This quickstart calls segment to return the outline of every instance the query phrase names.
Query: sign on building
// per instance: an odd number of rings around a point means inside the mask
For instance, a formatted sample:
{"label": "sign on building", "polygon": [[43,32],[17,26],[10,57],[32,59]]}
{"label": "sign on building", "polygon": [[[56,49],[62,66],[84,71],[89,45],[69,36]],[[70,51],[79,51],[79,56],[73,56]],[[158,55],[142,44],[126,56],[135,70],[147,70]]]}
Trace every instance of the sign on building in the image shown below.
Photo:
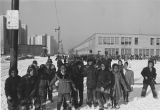
{"label": "sign on building", "polygon": [[19,11],[17,10],[7,10],[7,15],[6,13],[7,17],[7,29],[19,29]]}

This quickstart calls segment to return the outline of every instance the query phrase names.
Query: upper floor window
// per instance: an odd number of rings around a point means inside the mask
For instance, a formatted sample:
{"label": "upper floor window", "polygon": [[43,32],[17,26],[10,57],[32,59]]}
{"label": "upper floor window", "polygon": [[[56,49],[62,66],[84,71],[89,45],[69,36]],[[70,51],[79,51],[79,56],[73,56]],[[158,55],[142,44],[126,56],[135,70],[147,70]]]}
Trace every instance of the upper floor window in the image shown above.
{"label": "upper floor window", "polygon": [[121,44],[124,45],[124,37],[122,37],[121,40]]}
{"label": "upper floor window", "polygon": [[135,45],[138,45],[138,37],[136,37],[135,40]]}
{"label": "upper floor window", "polygon": [[160,45],[160,38],[157,38],[156,43],[158,45]]}
{"label": "upper floor window", "polygon": [[131,45],[132,39],[133,38],[129,37],[129,42],[128,40],[129,45]]}
{"label": "upper floor window", "polygon": [[125,40],[125,45],[128,45],[128,37],[126,37]]}
{"label": "upper floor window", "polygon": [[119,44],[119,37],[115,37],[115,44]]}
{"label": "upper floor window", "polygon": [[150,41],[150,45],[154,45],[154,38],[151,38]]}
{"label": "upper floor window", "polygon": [[114,43],[114,37],[111,37],[111,45],[115,44]]}

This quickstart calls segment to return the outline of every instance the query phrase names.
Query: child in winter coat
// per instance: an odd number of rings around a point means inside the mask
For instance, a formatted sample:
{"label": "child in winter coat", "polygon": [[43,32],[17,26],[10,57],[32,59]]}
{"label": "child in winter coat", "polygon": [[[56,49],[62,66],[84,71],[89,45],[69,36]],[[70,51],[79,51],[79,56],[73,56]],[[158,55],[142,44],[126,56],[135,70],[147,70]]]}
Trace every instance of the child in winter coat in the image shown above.
{"label": "child in winter coat", "polygon": [[40,69],[38,71],[38,79],[36,89],[36,102],[35,100],[36,106],[36,110],[42,110],[40,109],[44,110],[46,107],[45,108],[46,104],[47,96],[47,91],[49,88],[48,74],[46,72],[46,67],[43,63],[41,66],[40,64]]}
{"label": "child in winter coat", "polygon": [[142,97],[145,97],[146,96],[146,92],[149,85],[150,86],[152,91],[153,95],[154,98],[158,98],[158,97],[155,86],[156,82],[155,80],[156,78],[157,72],[156,74],[156,69],[154,67],[154,62],[151,60],[148,61],[148,66],[143,69],[141,73],[144,79],[143,82],[143,86],[141,94]]}
{"label": "child in winter coat", "polygon": [[5,84],[5,92],[7,99],[8,106],[8,110],[15,110],[17,108],[19,100],[18,97],[18,86],[20,82],[21,78],[18,74],[18,70],[14,70],[10,69],[9,72],[9,77],[6,79]]}
{"label": "child in winter coat", "polygon": [[60,110],[61,108],[62,103],[65,101],[67,105],[67,110],[71,110],[72,105],[71,104],[71,94],[72,90],[71,92],[72,88],[71,90],[72,87],[76,90],[74,85],[70,78],[69,74],[67,73],[66,72],[66,68],[63,64],[60,69],[59,73],[57,73],[56,77],[51,81],[50,85],[51,89],[54,85],[57,86],[58,94],[57,106],[57,110]]}
{"label": "child in winter coat", "polygon": [[100,109],[98,110],[104,110],[104,106],[105,102],[109,101],[110,97],[110,94],[111,88],[114,84],[114,77],[112,73],[107,70],[106,69],[104,64],[101,64],[101,68],[98,72],[97,88],[96,91],[97,89],[97,96]]}
{"label": "child in winter coat", "polygon": [[27,70],[27,74],[22,77],[19,87],[19,92],[21,103],[22,101],[25,105],[27,109],[29,109],[33,108],[33,101],[36,96],[36,91],[37,77],[35,76],[36,72],[36,70],[34,66],[32,65],[30,65]]}
{"label": "child in winter coat", "polygon": [[123,89],[127,92],[128,92],[128,90],[124,80],[122,77],[122,76],[119,70],[119,65],[117,64],[113,64],[112,68],[112,72],[114,75],[114,80],[115,78],[113,89],[112,96],[113,100],[112,98],[113,103],[112,104],[114,108],[118,109],[121,107],[118,105],[120,98],[121,98],[123,93],[122,91],[122,87],[123,85]]}
{"label": "child in winter coat", "polygon": [[85,69],[84,76],[88,77],[87,78],[87,85],[86,83],[87,87],[87,105],[90,107],[92,107],[93,104],[95,108],[98,104],[97,103],[96,93],[97,79],[97,70],[94,66],[93,63],[93,59],[89,58],[91,59],[88,59],[88,68]]}

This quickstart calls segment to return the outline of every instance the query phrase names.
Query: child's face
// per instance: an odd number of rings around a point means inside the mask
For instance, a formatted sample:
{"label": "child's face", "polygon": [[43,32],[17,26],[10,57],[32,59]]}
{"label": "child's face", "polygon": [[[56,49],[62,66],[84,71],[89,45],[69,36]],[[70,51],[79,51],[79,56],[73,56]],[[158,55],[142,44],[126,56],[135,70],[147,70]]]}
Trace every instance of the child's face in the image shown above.
{"label": "child's face", "polygon": [[105,65],[103,64],[101,64],[101,69],[104,70],[105,70]]}
{"label": "child's face", "polygon": [[92,61],[89,61],[88,64],[89,66],[92,65]]}
{"label": "child's face", "polygon": [[120,61],[118,61],[118,65],[122,65],[122,62]]}
{"label": "child's face", "polygon": [[61,68],[61,71],[62,75],[65,75],[66,69],[63,65]]}
{"label": "child's face", "polygon": [[30,71],[30,75],[33,76],[34,72],[32,68]]}
{"label": "child's face", "polygon": [[11,74],[12,77],[15,77],[16,73],[15,71],[12,71]]}
{"label": "child's face", "polygon": [[149,68],[152,68],[154,66],[152,65],[154,64],[150,63],[148,64]]}
{"label": "child's face", "polygon": [[117,66],[115,66],[113,70],[114,72],[118,72],[118,70],[119,70]]}

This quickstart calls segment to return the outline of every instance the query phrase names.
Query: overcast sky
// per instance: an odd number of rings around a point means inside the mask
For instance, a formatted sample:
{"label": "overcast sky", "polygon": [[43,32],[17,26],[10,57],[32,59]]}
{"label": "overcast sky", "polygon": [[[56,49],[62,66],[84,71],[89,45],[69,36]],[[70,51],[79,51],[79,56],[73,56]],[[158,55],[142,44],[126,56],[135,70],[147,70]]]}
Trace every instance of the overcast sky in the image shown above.
{"label": "overcast sky", "polygon": [[[141,33],[160,34],[160,0],[56,0],[57,8],[58,9],[59,23],[61,27],[61,39],[63,40],[64,46],[66,50],[78,44],[90,36],[95,33],[132,33]],[[55,4],[55,0],[20,0],[20,17],[23,23],[27,24],[29,29],[29,35],[37,34],[41,34],[45,33],[53,35],[57,38],[57,33],[54,32],[54,28],[58,26],[56,17]],[[0,0],[0,15],[5,13],[7,9],[10,9],[11,0]]]}

